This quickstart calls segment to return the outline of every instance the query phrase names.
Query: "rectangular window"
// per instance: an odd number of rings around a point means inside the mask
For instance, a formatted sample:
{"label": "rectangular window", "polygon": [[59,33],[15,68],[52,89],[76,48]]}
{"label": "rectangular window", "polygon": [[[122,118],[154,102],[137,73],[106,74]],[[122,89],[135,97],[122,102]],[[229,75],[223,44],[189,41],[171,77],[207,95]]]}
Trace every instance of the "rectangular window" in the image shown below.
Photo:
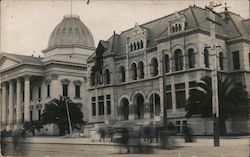
{"label": "rectangular window", "polygon": [[22,123],[24,123],[24,113],[22,113]]}
{"label": "rectangular window", "polygon": [[239,51],[234,51],[233,53],[232,51],[233,61],[233,70],[239,70],[240,68],[240,62]]}
{"label": "rectangular window", "polygon": [[33,89],[31,87],[30,92],[30,100],[33,100]]}
{"label": "rectangular window", "polygon": [[38,89],[38,100],[40,103],[41,99],[41,86],[39,86]]}
{"label": "rectangular window", "polygon": [[99,113],[98,111],[99,115],[104,115],[104,96],[98,96],[98,109]]}
{"label": "rectangular window", "polygon": [[68,96],[68,84],[63,84],[63,96],[66,97]]}
{"label": "rectangular window", "polygon": [[110,95],[106,95],[106,100],[107,110],[107,114],[111,114],[111,104]]}
{"label": "rectangular window", "polygon": [[48,84],[47,87],[47,97],[50,97],[50,84]]}
{"label": "rectangular window", "polygon": [[96,101],[95,97],[92,97],[92,116],[95,116],[96,114]]}
{"label": "rectangular window", "polygon": [[38,110],[38,119],[40,122],[41,118],[41,110]]}
{"label": "rectangular window", "polygon": [[250,51],[248,55],[249,66],[250,68]]}
{"label": "rectangular window", "polygon": [[30,121],[33,121],[33,111],[30,111]]}
{"label": "rectangular window", "polygon": [[186,102],[185,89],[185,84],[183,83],[179,84],[176,84],[175,86],[176,102],[176,107],[179,108],[184,108],[186,106]]}
{"label": "rectangular window", "polygon": [[24,96],[25,98],[24,89],[22,92],[22,99],[24,103]]}
{"label": "rectangular window", "polygon": [[167,85],[166,88],[166,97],[167,105],[167,109],[172,109],[172,96],[171,89],[171,85]]}
{"label": "rectangular window", "polygon": [[80,98],[80,85],[75,85],[75,96],[76,98]]}
{"label": "rectangular window", "polygon": [[176,121],[176,132],[179,134],[181,131],[181,125],[180,121]]}

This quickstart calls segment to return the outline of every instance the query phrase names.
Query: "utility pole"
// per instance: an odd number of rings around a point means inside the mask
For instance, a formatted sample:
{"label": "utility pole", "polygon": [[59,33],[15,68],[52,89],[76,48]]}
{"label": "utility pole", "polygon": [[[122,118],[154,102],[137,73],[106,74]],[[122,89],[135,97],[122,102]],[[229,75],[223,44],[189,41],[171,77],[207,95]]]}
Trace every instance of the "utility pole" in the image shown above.
{"label": "utility pole", "polygon": [[[70,132],[71,137],[73,133],[72,128],[71,122],[69,109],[68,105],[68,101],[66,96],[63,97],[65,101],[67,115],[68,119],[68,123],[70,131]],[[54,101],[52,101],[55,106],[60,106]]]}
{"label": "utility pole", "polygon": [[215,6],[213,2],[210,2],[210,6],[205,8],[209,10],[209,17],[206,18],[206,20],[210,21],[210,31],[211,43],[211,47],[207,47],[207,48],[211,48],[211,52],[213,61],[213,65],[211,74],[212,82],[212,103],[213,121],[213,125],[214,131],[213,135],[214,139],[214,147],[220,146],[219,131],[219,111],[218,92],[218,85],[217,62],[217,58],[216,45],[215,47],[216,42],[215,41],[216,37],[215,26],[216,24],[220,26],[222,26],[219,22],[215,21],[215,15],[221,16],[213,10],[216,7],[221,6],[221,4],[216,5]]}
{"label": "utility pole", "polygon": [[67,97],[64,97],[65,100],[67,113],[69,126],[70,132],[71,137],[73,134],[71,122],[69,110]]}
{"label": "utility pole", "polygon": [[167,111],[166,96],[166,85],[165,80],[166,82],[165,71],[166,71],[165,68],[165,51],[162,51],[162,72],[163,78],[162,76],[163,80],[163,84],[162,82],[163,86],[163,106],[164,110],[163,114],[164,114],[163,116],[164,130],[167,131],[167,124],[168,126],[167,119]]}

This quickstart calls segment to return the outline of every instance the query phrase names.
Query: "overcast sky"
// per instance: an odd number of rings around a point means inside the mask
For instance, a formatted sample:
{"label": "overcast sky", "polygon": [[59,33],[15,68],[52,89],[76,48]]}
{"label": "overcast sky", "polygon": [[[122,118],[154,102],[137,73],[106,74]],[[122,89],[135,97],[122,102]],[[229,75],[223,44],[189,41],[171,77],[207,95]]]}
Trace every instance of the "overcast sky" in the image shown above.
{"label": "overcast sky", "polygon": [[[26,55],[30,55],[35,52],[35,56],[42,55],[41,51],[47,48],[49,37],[56,25],[62,20],[64,15],[70,14],[70,0],[2,0],[1,5],[1,51],[6,52]],[[202,7],[209,4],[209,0],[187,0],[183,1],[179,0],[102,0],[91,0],[89,5],[86,4],[87,0],[73,0],[73,14],[77,14],[92,32],[96,47],[99,40],[107,40],[114,32],[119,33],[132,27],[137,23],[141,24],[186,8],[191,5],[196,5]],[[249,18],[249,4],[248,0],[215,0],[215,3],[220,3],[224,4],[226,1],[229,10],[238,14],[245,18]],[[217,11],[223,11],[223,6],[216,8]]]}

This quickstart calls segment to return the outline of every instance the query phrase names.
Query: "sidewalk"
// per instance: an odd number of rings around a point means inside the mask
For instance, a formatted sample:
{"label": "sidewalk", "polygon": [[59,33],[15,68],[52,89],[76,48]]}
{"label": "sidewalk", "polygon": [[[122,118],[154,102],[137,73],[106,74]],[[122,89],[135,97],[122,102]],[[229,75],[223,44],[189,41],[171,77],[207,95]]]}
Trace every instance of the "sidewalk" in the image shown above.
{"label": "sidewalk", "polygon": [[[70,138],[52,137],[27,137],[26,139],[21,142],[23,142],[27,143],[48,144],[61,144],[90,145],[113,145],[115,146],[119,144],[112,142],[110,142],[110,139],[105,139],[105,142],[101,142],[98,140],[94,140],[90,138]],[[213,146],[213,137],[209,136],[210,137],[205,136],[207,137],[196,137],[194,138],[194,142],[189,143],[185,143],[183,138],[181,137],[170,137],[169,140],[171,142],[177,146],[187,147],[190,146]],[[236,136],[232,137],[222,138],[220,140],[220,145],[223,146],[234,146],[245,145],[249,145],[249,138],[248,136],[234,137]],[[142,139],[142,144],[144,144],[154,146],[159,146],[159,143],[154,143],[156,142],[151,143]]]}

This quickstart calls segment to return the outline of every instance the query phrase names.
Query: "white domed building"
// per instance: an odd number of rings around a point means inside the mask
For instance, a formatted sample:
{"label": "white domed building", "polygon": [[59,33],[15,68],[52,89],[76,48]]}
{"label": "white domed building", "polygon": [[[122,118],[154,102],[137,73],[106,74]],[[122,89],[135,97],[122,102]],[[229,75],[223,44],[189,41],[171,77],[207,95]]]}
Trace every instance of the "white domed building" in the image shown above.
{"label": "white domed building", "polygon": [[[21,128],[23,122],[35,120],[40,120],[42,112],[44,108],[44,104],[54,98],[58,98],[61,96],[67,96],[75,102],[83,103],[82,110],[85,116],[83,117],[87,122],[87,106],[84,102],[85,92],[85,86],[87,79],[87,65],[86,60],[95,50],[94,40],[90,31],[84,23],[80,20],[79,16],[73,15],[65,15],[63,19],[54,29],[50,36],[47,49],[41,51],[44,53],[44,57],[39,57],[20,55],[8,53],[0,53],[0,78],[1,88],[0,92],[1,108],[1,124],[6,126],[7,130],[13,130]],[[57,134],[58,130],[53,124],[45,128],[47,134]]]}

